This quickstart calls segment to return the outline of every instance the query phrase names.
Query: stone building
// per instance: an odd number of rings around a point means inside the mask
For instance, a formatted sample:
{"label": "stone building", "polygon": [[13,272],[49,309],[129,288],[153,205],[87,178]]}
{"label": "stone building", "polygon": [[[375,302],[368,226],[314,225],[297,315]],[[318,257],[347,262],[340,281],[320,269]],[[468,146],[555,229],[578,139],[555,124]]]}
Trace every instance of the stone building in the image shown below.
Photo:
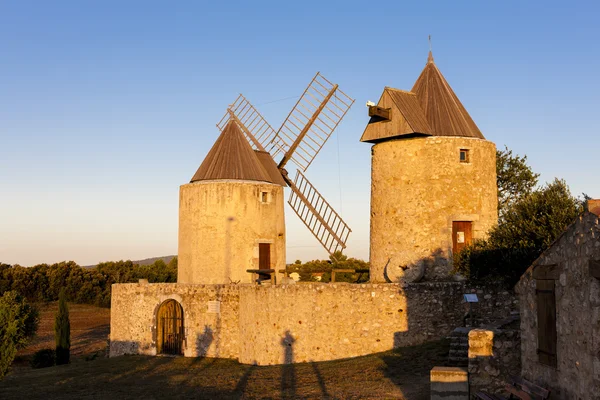
{"label": "stone building", "polygon": [[227,284],[233,282],[251,282],[252,276],[246,270],[251,269],[273,269],[277,271],[285,267],[285,231],[283,191],[285,184],[273,160],[268,153],[253,150],[238,126],[232,120],[224,129],[189,183],[180,187],[178,256],[178,282],[198,284]]}
{"label": "stone building", "polygon": [[[273,284],[256,284],[247,270],[279,270],[285,267],[285,233],[283,189],[288,184],[298,199],[309,186],[311,199],[319,199],[311,214],[303,214],[302,209],[292,207],[323,245],[332,250],[330,236],[343,247],[350,229],[311,186],[294,184],[281,169],[294,153],[293,144],[278,166],[267,152],[254,151],[235,122],[228,123],[189,184],[180,187],[178,283],[145,283],[113,284],[111,295],[110,355],[137,354],[223,357],[260,365],[343,359],[444,338],[464,321],[463,294],[474,292],[482,297],[478,310],[484,316],[507,317],[515,302],[510,293],[480,288],[468,288],[464,282],[380,283],[398,271],[385,267],[393,256],[397,267],[436,257],[427,270],[427,277],[446,278],[454,240],[455,249],[484,234],[496,219],[495,146],[485,140],[437,69],[432,58],[411,93],[386,88],[380,102],[380,111],[388,113],[388,122],[372,119],[361,140],[373,143],[373,221],[371,225],[372,279],[376,283],[362,284],[286,283],[290,280],[275,279]],[[328,214],[314,230],[309,226],[315,213]],[[325,99],[341,99],[336,85],[332,85]],[[328,234],[317,233],[330,224]]]}
{"label": "stone building", "polygon": [[516,286],[520,299],[521,327],[521,360],[523,377],[552,390],[553,398],[568,399],[600,399],[600,200],[590,200],[589,211],[584,212],[532,265],[523,275]]}
{"label": "stone building", "polygon": [[401,279],[417,280],[424,276],[434,280],[448,278],[451,267],[452,254],[474,239],[485,237],[488,231],[497,221],[496,150],[494,143],[486,140],[437,67],[430,52],[427,64],[410,92],[385,87],[377,105],[369,107],[370,120],[360,140],[372,144],[372,173],[370,247],[371,282],[397,281]]}

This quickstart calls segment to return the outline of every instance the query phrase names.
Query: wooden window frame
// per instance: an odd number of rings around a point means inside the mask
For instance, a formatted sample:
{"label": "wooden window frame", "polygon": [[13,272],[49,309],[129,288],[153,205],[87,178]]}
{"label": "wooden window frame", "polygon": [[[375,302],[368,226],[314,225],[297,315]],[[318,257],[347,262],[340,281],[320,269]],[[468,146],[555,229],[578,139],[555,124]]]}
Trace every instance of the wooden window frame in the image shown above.
{"label": "wooden window frame", "polygon": [[271,194],[269,191],[261,190],[259,199],[262,204],[269,204],[271,201]]}
{"label": "wooden window frame", "polygon": [[[471,163],[470,150],[471,149],[461,148],[459,151],[459,159],[460,163],[469,164]],[[465,154],[465,158],[463,161],[462,156],[464,154]]]}

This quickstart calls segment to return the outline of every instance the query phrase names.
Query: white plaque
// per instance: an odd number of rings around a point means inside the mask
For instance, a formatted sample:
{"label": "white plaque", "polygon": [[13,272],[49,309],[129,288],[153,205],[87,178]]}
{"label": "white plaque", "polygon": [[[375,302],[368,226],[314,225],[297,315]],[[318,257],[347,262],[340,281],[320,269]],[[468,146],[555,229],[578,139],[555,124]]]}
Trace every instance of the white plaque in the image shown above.
{"label": "white plaque", "polygon": [[478,299],[477,294],[464,294],[464,298],[465,302],[470,303],[477,303],[478,301]]}
{"label": "white plaque", "polygon": [[464,232],[457,232],[457,243],[465,243],[465,236]]}
{"label": "white plaque", "polygon": [[220,314],[220,301],[208,301],[208,313],[219,314]]}

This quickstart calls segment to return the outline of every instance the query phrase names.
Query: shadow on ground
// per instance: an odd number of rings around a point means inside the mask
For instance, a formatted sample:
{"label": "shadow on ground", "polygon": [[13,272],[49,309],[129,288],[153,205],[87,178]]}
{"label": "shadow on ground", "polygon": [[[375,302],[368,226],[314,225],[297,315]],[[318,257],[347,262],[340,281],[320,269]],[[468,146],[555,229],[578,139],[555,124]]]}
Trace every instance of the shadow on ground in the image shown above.
{"label": "shadow on ground", "polygon": [[[171,399],[196,398],[211,399],[298,398],[328,398],[332,399],[367,398],[425,399],[429,398],[429,370],[435,365],[443,365],[447,356],[448,342],[433,342],[425,345],[403,348],[388,352],[344,360],[267,366],[243,365],[234,360],[205,358],[126,356],[83,362],[37,370],[25,370],[9,374],[0,384],[0,399],[18,398],[37,399],[57,398],[74,399],[97,398],[133,399],[142,398],[166,398]],[[284,355],[293,361],[293,349],[284,339]]]}

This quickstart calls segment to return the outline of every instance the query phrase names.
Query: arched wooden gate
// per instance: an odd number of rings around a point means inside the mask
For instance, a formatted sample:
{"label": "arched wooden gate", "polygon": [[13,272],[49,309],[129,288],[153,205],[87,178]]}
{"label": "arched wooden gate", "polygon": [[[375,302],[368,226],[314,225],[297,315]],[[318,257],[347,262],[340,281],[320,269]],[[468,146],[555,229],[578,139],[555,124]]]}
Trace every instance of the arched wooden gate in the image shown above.
{"label": "arched wooden gate", "polygon": [[182,355],[184,335],[184,319],[182,306],[176,301],[171,299],[166,301],[160,305],[157,314],[157,353],[161,354]]}

